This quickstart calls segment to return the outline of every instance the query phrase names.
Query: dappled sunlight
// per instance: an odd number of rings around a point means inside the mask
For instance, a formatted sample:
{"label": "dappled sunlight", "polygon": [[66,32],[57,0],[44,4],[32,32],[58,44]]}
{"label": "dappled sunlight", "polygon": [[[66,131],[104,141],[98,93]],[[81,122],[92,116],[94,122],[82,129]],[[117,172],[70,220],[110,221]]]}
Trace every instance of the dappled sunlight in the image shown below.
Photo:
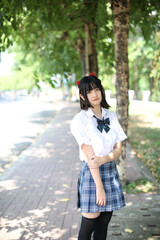
{"label": "dappled sunlight", "polygon": [[[69,239],[68,234],[70,234],[70,230],[69,227],[71,227],[71,229],[77,233],[78,229],[78,223],[74,223],[74,225],[70,226],[70,224],[67,219],[71,216],[71,212],[70,211],[66,211],[64,207],[66,203],[61,203],[61,205],[59,208],[59,202],[55,200],[54,204],[53,202],[46,202],[46,207],[39,209],[39,208],[26,211],[25,215],[27,215],[23,218],[19,212],[18,216],[13,219],[7,217],[7,215],[1,218],[1,222],[0,237],[5,236],[5,239],[9,240],[10,239],[14,240],[15,239],[21,239],[22,235],[24,239],[46,239],[48,238],[55,239],[59,240],[61,237],[67,235],[65,236],[67,237],[63,239]],[[62,229],[62,225],[63,221],[65,226]],[[57,207],[52,208],[53,205],[57,205]],[[59,212],[59,209],[61,209],[61,212]],[[66,222],[65,220],[66,217]]]}
{"label": "dappled sunlight", "polygon": [[52,142],[48,142],[44,145],[47,147],[54,147],[54,143]]}
{"label": "dappled sunlight", "polygon": [[[2,202],[1,209],[3,219],[0,231],[0,239],[2,235],[7,240],[11,239],[13,240],[20,239],[29,240],[33,239],[37,240],[42,239],[46,240],[49,239],[77,239],[77,235],[79,227],[81,213],[77,211],[76,204],[76,192],[78,173],[80,170],[81,163],[78,159],[77,147],[74,139],[71,135],[68,124],[70,120],[66,119],[61,124],[58,119],[51,131],[50,126],[33,146],[27,150],[19,163],[20,171],[16,171],[17,174],[11,175],[12,179],[1,182],[0,186],[3,194],[1,204]],[[67,110],[68,119],[70,117],[70,110]],[[47,134],[47,141],[43,140]]]}
{"label": "dappled sunlight", "polygon": [[131,202],[127,202],[126,205],[128,207],[132,206],[133,203]]}
{"label": "dappled sunlight", "polygon": [[[8,240],[15,240],[19,239],[28,240],[37,240],[42,239],[47,240],[51,239],[60,240],[77,240],[77,237],[81,219],[81,211],[77,211],[76,204],[77,179],[82,163],[79,159],[78,154],[78,148],[73,137],[71,139],[71,135],[68,125],[70,121],[67,119],[60,124],[58,119],[55,128],[47,130],[47,141],[41,138],[38,141],[26,154],[26,158],[21,163],[21,171],[17,171],[15,176],[11,179],[4,181],[4,179],[0,185],[3,194],[1,203],[2,215],[0,234],[0,238]],[[112,232],[110,235],[117,233],[118,231],[128,239],[132,236],[125,231],[125,227],[132,229],[136,233],[136,227],[134,223],[138,223],[139,232],[137,234],[137,239],[144,239],[143,233],[148,233],[147,224],[143,224],[142,218],[150,220],[149,208],[146,204],[148,201],[148,205],[153,201],[152,194],[146,195],[138,195],[125,194],[127,206],[120,211],[114,212],[113,221],[111,225]],[[67,115],[70,115],[70,110],[68,110]],[[134,157],[134,152],[130,155]],[[154,216],[152,216],[153,220],[154,225]],[[120,218],[121,224],[118,223]],[[142,203],[141,207],[140,209],[140,203]]]}
{"label": "dappled sunlight", "polygon": [[64,192],[59,190],[58,190],[53,193],[56,195],[60,195],[64,194]]}
{"label": "dappled sunlight", "polygon": [[47,158],[45,157],[49,158],[47,157],[52,157],[52,155],[54,151],[53,150],[51,151],[47,151],[49,150],[45,148],[42,148],[38,149],[38,150],[34,155],[35,157],[42,158]]}
{"label": "dappled sunlight", "polygon": [[130,194],[126,194],[125,192],[125,196],[127,207],[133,206],[132,205],[135,203],[139,203],[144,202],[144,204],[148,204],[151,203],[156,200],[158,201],[159,199],[159,195],[156,194],[158,193],[151,192],[150,193],[146,193]]}
{"label": "dappled sunlight", "polygon": [[130,116],[129,127],[129,128],[134,126],[138,127],[149,128],[159,128],[160,117],[150,116],[150,114],[146,115],[145,117],[140,115],[136,115]]}
{"label": "dappled sunlight", "polygon": [[10,180],[5,180],[0,182],[0,192],[4,191],[13,190],[17,189],[18,187],[18,186],[16,182],[16,180],[12,179],[8,179]]}
{"label": "dappled sunlight", "polygon": [[46,147],[42,146],[41,146],[37,149],[36,147],[35,150],[33,148],[33,152],[31,153],[33,153],[31,157],[33,156],[37,158],[37,159],[41,159],[50,157],[54,157],[53,156],[54,153],[55,151],[53,146],[52,149],[47,149]]}
{"label": "dappled sunlight", "polygon": [[[149,239],[152,239],[159,239],[158,237],[160,236],[159,225],[157,221],[157,217],[159,216],[159,205],[157,200],[156,202],[153,198],[151,202],[146,199],[144,193],[138,201],[138,197],[136,196],[140,194],[135,195],[133,194],[129,194],[127,195],[131,198],[130,199],[129,203],[127,200],[127,206],[119,211],[115,211],[113,214],[109,228],[110,235],[120,238],[125,239],[137,239],[148,239],[150,235],[155,237]],[[121,224],[120,225],[119,218],[121,222]]]}
{"label": "dappled sunlight", "polygon": [[37,209],[28,211],[28,213],[32,215],[33,220],[34,218],[43,217],[45,213],[50,211],[50,209],[51,208],[47,207],[43,209]]}
{"label": "dappled sunlight", "polygon": [[76,229],[79,228],[78,224],[74,224],[73,226],[72,224],[72,229]]}

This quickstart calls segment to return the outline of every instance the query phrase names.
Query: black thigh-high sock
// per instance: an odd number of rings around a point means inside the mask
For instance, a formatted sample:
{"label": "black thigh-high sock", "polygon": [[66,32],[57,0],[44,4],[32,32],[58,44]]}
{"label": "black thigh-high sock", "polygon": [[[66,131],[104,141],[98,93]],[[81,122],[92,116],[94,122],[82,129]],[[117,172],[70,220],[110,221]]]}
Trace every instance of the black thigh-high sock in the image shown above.
{"label": "black thigh-high sock", "polygon": [[80,231],[79,230],[78,240],[89,240],[91,239],[91,235],[92,233],[95,229],[97,225],[99,218],[99,216],[95,218],[87,218],[83,216],[82,217]]}
{"label": "black thigh-high sock", "polygon": [[106,240],[107,235],[108,225],[111,219],[113,211],[109,212],[101,212],[101,213],[99,217],[97,225],[94,231],[94,234],[93,239],[96,240]]}

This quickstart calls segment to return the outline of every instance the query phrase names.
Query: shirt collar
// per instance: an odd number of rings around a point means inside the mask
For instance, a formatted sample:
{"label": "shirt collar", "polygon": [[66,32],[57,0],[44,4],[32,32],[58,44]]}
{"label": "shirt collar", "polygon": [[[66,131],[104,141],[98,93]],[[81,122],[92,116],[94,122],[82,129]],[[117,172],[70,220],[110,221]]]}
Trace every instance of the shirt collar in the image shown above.
{"label": "shirt collar", "polygon": [[[89,109],[88,107],[88,110],[86,110],[86,113],[88,117],[93,117],[95,115],[90,107]],[[107,115],[107,109],[106,109],[102,107],[102,118],[106,116],[104,115]]]}

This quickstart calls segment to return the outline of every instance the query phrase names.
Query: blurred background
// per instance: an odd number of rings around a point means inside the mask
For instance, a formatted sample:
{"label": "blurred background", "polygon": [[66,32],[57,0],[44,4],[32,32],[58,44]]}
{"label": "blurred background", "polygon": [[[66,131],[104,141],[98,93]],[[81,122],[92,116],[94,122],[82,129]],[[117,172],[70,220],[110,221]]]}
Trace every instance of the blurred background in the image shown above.
{"label": "blurred background", "polygon": [[[0,144],[0,171],[2,172],[19,156],[21,152],[29,146],[45,128],[55,115],[57,111],[63,107],[66,101],[79,101],[76,81],[89,72],[95,72],[105,88],[107,100],[111,106],[111,110],[116,111],[116,78],[115,47],[120,38],[115,40],[116,31],[114,18],[115,14],[112,1],[53,1],[10,1],[2,0],[0,4],[0,35],[1,39],[0,44]],[[135,1],[130,2],[130,13],[128,26],[129,34],[128,38],[123,40],[128,41],[126,52],[128,59],[128,75],[129,123],[128,133],[130,142],[136,150],[138,155],[148,166],[158,181],[160,174],[160,130],[159,126],[160,118],[160,18],[159,10],[160,6],[159,0]],[[125,25],[122,18],[121,23]],[[88,59],[86,61],[86,51]]]}
{"label": "blurred background", "polygon": [[65,239],[77,239],[80,217],[80,213],[76,208],[76,182],[81,163],[78,159],[78,150],[75,141],[71,135],[69,125],[72,117],[80,110],[79,105],[78,87],[76,81],[93,72],[101,80],[105,90],[107,101],[111,107],[112,111],[116,112],[118,119],[128,137],[122,144],[122,154],[116,161],[121,178],[127,204],[127,207],[113,215],[113,219],[109,231],[110,239],[143,239],[148,240],[160,238],[159,222],[160,174],[160,0],[154,0],[44,0],[0,0],[0,181],[0,208],[1,220],[0,239]]}

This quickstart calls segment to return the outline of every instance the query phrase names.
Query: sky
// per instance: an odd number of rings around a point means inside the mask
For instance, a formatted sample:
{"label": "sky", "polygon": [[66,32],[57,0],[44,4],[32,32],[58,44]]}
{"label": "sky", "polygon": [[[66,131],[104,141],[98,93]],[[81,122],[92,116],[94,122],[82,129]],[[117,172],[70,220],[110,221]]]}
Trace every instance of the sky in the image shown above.
{"label": "sky", "polygon": [[0,58],[0,76],[6,76],[11,74],[11,68],[14,62],[14,58],[13,54],[9,54],[6,52],[2,52],[1,54],[0,52],[1,57]]}

